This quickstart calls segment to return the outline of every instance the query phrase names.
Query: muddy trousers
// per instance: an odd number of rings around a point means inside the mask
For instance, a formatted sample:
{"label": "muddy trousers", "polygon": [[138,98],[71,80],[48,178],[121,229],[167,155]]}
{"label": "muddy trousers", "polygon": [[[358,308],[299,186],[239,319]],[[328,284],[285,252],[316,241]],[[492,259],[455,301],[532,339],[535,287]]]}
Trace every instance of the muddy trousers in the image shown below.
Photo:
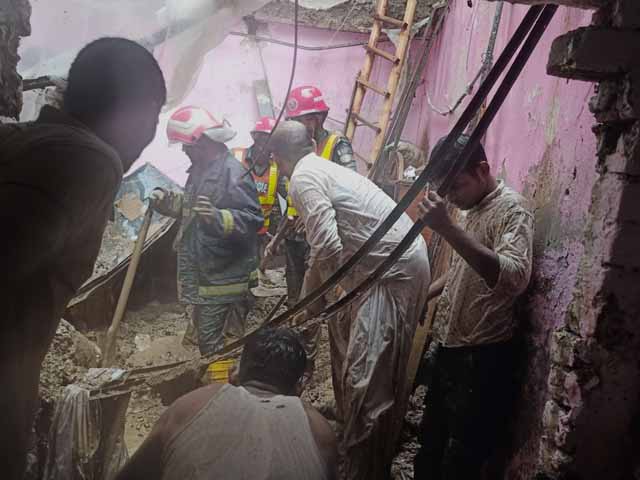
{"label": "muddy trousers", "polygon": [[253,303],[253,297],[249,292],[245,297],[233,303],[198,305],[193,305],[192,320],[197,332],[198,344],[201,355],[211,354],[222,348],[226,342],[232,341],[243,336],[245,332],[247,315]]}
{"label": "muddy trousers", "polygon": [[408,396],[400,394],[400,387],[406,383],[406,369],[417,319],[412,313],[407,316],[408,305],[397,292],[401,286],[389,287],[380,284],[373,287],[368,294],[328,321],[331,352],[332,375],[338,418],[343,424],[343,438],[339,447],[341,479],[346,480],[387,480],[390,476],[391,464],[396,448],[397,432],[393,423],[394,418],[404,418]]}
{"label": "muddy trousers", "polygon": [[425,400],[425,409],[419,437],[421,447],[414,461],[414,479],[419,480],[474,480],[482,478],[483,465],[495,449],[510,415],[513,396],[513,348],[510,342],[483,346],[451,348],[439,347],[435,354],[432,375]]}

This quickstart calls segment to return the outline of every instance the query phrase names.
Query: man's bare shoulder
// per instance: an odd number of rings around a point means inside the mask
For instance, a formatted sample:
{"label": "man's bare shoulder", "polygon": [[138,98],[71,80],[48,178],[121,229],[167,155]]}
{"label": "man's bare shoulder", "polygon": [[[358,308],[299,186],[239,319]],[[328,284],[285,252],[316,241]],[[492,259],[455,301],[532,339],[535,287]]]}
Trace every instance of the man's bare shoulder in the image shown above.
{"label": "man's bare shoulder", "polygon": [[320,452],[328,467],[332,470],[337,466],[338,457],[337,454],[337,442],[335,433],[329,422],[313,406],[302,400],[302,404],[308,417],[311,431]]}
{"label": "man's bare shoulder", "polygon": [[169,434],[175,433],[185,427],[207,404],[225,385],[216,383],[203,387],[197,389],[177,399],[167,410],[163,415],[164,427],[165,432]]}

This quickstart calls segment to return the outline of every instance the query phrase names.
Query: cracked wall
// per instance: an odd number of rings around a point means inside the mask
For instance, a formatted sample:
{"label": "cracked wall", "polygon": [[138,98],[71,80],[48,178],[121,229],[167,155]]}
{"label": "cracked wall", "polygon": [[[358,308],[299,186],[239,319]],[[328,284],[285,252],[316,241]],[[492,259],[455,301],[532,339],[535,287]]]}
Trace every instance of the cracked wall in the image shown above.
{"label": "cracked wall", "polygon": [[640,476],[640,325],[640,208],[640,56],[640,5],[634,0],[616,0],[595,13],[593,24],[570,32],[558,38],[552,46],[548,67],[550,73],[570,79],[600,80],[597,92],[588,105],[598,123],[594,128],[598,143],[596,168],[599,176],[593,188],[587,229],[584,238],[585,251],[579,269],[572,302],[563,322],[554,333],[550,343],[551,362],[548,380],[548,395],[544,410],[539,462],[545,478],[562,478],[626,480]]}
{"label": "cracked wall", "polygon": [[8,117],[17,119],[22,107],[22,78],[17,72],[17,65],[19,60],[18,49],[21,37],[30,35],[30,20],[31,8],[28,0],[0,0],[0,117]]}

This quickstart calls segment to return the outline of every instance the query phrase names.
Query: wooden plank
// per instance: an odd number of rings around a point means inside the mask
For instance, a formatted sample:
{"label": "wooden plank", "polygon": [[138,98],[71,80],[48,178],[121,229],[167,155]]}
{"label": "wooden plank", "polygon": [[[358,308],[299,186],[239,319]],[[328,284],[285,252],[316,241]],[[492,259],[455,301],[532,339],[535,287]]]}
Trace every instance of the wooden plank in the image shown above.
{"label": "wooden plank", "polygon": [[358,122],[374,130],[379,133],[380,129],[380,128],[368,120],[356,113],[352,113],[352,118],[353,118]]}
{"label": "wooden plank", "polygon": [[369,53],[379,56],[383,58],[396,65],[400,64],[402,59],[397,56],[385,51],[378,48],[367,45],[365,48]]}
{"label": "wooden plank", "polygon": [[392,25],[400,29],[405,29],[409,26],[408,25],[404,20],[401,20],[384,15],[380,15],[376,13],[374,16],[374,19],[381,22],[391,25]]}
{"label": "wooden plank", "polygon": [[385,96],[385,97],[389,95],[389,92],[362,79],[357,79],[357,82],[364,87],[377,93],[380,95]]}

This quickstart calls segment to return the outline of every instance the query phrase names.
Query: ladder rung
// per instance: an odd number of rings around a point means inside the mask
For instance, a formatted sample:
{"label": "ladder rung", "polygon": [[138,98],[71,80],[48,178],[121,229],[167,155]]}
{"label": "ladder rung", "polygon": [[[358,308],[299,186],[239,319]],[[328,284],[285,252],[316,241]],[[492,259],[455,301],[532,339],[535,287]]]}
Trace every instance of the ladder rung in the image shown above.
{"label": "ladder rung", "polygon": [[379,127],[365,119],[358,114],[354,112],[352,115],[357,121],[366,126],[374,130],[378,133],[382,132],[381,131]]}
{"label": "ladder rung", "polygon": [[372,84],[366,81],[361,79],[357,79],[357,81],[360,85],[377,93],[383,96],[387,97],[391,94],[386,90],[384,90],[379,87]]}
{"label": "ladder rung", "polygon": [[400,61],[400,59],[394,55],[385,51],[379,49],[375,47],[372,47],[368,45],[364,46],[368,52],[382,57],[395,64],[398,64]]}
{"label": "ladder rung", "polygon": [[408,27],[408,23],[402,20],[399,20],[395,18],[389,17],[384,15],[380,15],[376,13],[374,16],[375,20],[376,20],[395,26],[400,29],[404,30]]}

